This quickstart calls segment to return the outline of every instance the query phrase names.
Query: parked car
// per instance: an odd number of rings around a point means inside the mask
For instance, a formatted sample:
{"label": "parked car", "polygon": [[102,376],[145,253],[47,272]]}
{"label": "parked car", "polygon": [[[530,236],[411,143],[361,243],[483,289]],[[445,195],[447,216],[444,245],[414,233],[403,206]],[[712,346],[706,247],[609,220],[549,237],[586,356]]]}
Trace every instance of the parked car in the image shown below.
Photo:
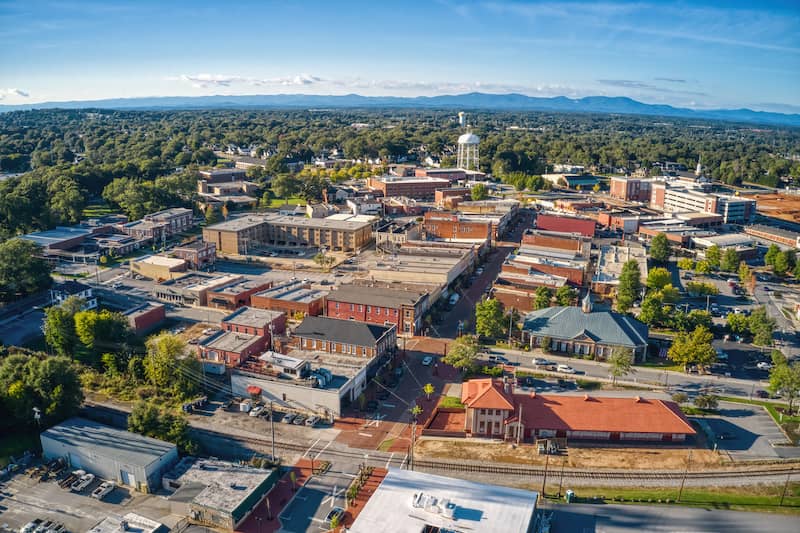
{"label": "parked car", "polygon": [[761,389],[763,390],[757,390],[755,393],[755,395],[759,398],[769,398],[769,393],[765,390]]}
{"label": "parked car", "polygon": [[556,368],[557,371],[560,372],[571,374],[575,374],[576,372],[577,371],[568,365],[564,364],[558,364]]}
{"label": "parked car", "polygon": [[257,406],[250,411],[249,414],[250,417],[256,417],[260,415],[263,411],[265,407],[259,406]]}
{"label": "parked car", "polygon": [[60,523],[55,523],[55,525],[50,527],[47,531],[47,533],[66,533],[66,529],[64,525]]}
{"label": "parked car", "polygon": [[542,358],[534,358],[533,360],[533,364],[537,366],[551,366],[555,365],[555,363],[546,359]]}
{"label": "parked car", "polygon": [[38,525],[35,529],[35,533],[43,533],[49,529],[51,527],[55,525],[55,522],[54,522],[50,520],[46,520]]}
{"label": "parked car", "polygon": [[341,525],[342,519],[344,517],[345,511],[343,508],[337,506],[332,509],[327,515],[325,519],[325,524],[330,525],[335,521],[336,523]]}
{"label": "parked car", "polygon": [[311,416],[305,420],[305,425],[311,427],[313,427],[317,425],[321,420],[322,419],[318,416]]}
{"label": "parked car", "polygon": [[287,413],[280,422],[287,424],[291,424],[297,415],[296,415],[292,413]]}
{"label": "parked car", "polygon": [[757,363],[756,367],[761,370],[768,371],[772,369],[772,364],[768,362],[764,361],[760,361],[762,362]]}
{"label": "parked car", "polygon": [[489,355],[487,360],[494,362],[504,364],[508,364],[509,360],[505,357],[501,355]]}
{"label": "parked car", "polygon": [[292,423],[295,425],[302,425],[306,422],[307,417],[303,415],[297,415],[294,419]]}
{"label": "parked car", "polygon": [[434,359],[430,356],[425,356],[422,360],[422,365],[425,366],[429,366],[432,364],[433,360]]}
{"label": "parked car", "polygon": [[79,493],[81,492],[89,486],[95,478],[94,474],[86,473],[81,476],[80,478],[73,482],[70,488],[71,491]]}
{"label": "parked car", "polygon": [[37,518],[31,521],[26,524],[21,528],[20,527],[19,533],[32,533],[43,523],[42,519]]}
{"label": "parked car", "polygon": [[115,487],[115,483],[111,481],[105,481],[92,492],[91,497],[101,500],[107,495],[112,492]]}

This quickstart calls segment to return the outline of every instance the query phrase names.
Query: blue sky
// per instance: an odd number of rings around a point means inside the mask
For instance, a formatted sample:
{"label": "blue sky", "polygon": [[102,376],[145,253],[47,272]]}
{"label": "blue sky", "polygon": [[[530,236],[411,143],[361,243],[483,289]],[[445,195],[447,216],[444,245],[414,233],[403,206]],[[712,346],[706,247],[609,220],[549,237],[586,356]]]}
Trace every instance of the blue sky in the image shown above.
{"label": "blue sky", "polygon": [[139,96],[290,93],[392,95],[434,95],[476,91],[500,93],[517,92],[535,96],[628,96],[650,103],[665,103],[687,107],[739,107],[800,113],[800,1],[640,2],[410,1],[186,1],[81,1],[0,0],[0,104]]}

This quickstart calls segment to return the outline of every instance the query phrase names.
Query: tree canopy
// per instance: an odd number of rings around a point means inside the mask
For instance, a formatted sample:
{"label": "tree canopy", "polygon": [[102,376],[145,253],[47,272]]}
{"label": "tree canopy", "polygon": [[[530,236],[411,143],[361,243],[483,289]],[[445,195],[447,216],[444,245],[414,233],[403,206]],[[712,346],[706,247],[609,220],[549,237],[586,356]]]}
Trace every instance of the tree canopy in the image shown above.
{"label": "tree canopy", "polygon": [[0,302],[13,300],[49,288],[52,282],[50,275],[50,267],[46,260],[42,259],[40,247],[31,241],[15,238],[0,243]]}
{"label": "tree canopy", "polygon": [[659,233],[653,237],[650,247],[650,257],[655,261],[659,263],[665,263],[668,261],[671,254],[671,247],[666,235],[663,233]]}
{"label": "tree canopy", "polygon": [[455,339],[450,345],[447,353],[443,359],[443,362],[452,366],[464,372],[469,372],[475,367],[479,346],[476,336],[464,335]]}
{"label": "tree canopy", "polygon": [[640,297],[641,289],[641,272],[637,260],[629,260],[623,266],[620,275],[616,298],[616,307],[621,312],[626,312],[632,307],[634,302]]}
{"label": "tree canopy", "polygon": [[475,309],[476,325],[476,333],[481,336],[496,338],[503,334],[505,323],[502,306],[499,301],[493,298],[489,298],[477,304]]}
{"label": "tree canopy", "polygon": [[668,358],[676,363],[681,365],[685,368],[692,364],[702,367],[706,367],[712,364],[716,361],[716,351],[712,345],[713,335],[706,326],[697,326],[692,333],[681,332],[676,335],[668,352]]}

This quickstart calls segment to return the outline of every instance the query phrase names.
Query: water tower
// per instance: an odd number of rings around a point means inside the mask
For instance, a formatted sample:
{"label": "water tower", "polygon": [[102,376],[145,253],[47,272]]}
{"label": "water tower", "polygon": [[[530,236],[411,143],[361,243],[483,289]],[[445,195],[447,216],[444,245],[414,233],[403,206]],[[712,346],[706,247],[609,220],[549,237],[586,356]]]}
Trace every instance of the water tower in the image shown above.
{"label": "water tower", "polygon": [[466,170],[479,170],[479,137],[469,131],[458,138],[457,167]]}

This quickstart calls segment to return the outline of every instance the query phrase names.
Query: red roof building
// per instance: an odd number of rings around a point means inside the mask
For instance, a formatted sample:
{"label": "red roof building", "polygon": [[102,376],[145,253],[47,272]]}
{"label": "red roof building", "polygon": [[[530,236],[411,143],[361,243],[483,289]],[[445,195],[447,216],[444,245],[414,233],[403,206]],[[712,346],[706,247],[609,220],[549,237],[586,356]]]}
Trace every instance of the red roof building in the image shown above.
{"label": "red roof building", "polygon": [[496,438],[515,438],[520,431],[522,439],[558,438],[613,441],[637,441],[682,442],[696,433],[685,416],[674,402],[654,399],[598,397],[590,396],[543,395],[534,393],[516,394],[510,381],[490,379],[479,379],[466,381],[462,386],[462,402],[466,406],[465,428],[467,435]]}
{"label": "red roof building", "polygon": [[587,237],[593,237],[595,233],[596,222],[592,219],[588,219],[550,214],[539,213],[536,218],[536,228],[542,230],[567,233],[579,233]]}

